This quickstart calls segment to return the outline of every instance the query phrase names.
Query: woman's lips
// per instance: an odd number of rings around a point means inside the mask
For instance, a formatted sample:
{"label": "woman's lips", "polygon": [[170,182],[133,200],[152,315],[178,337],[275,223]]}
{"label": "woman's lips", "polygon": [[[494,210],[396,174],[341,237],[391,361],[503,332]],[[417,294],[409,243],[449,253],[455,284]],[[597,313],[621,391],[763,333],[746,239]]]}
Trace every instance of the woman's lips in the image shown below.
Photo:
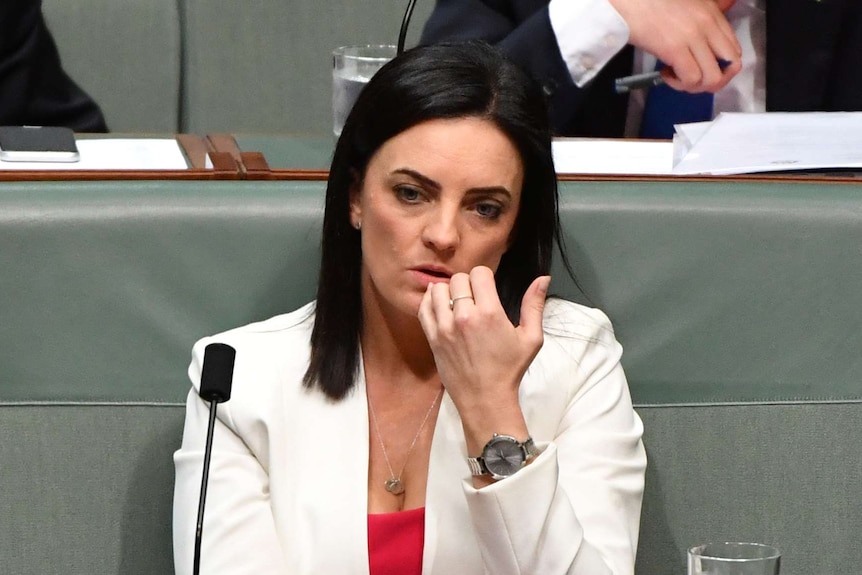
{"label": "woman's lips", "polygon": [[419,267],[411,269],[411,272],[416,279],[424,286],[430,283],[448,283],[451,275],[448,271],[440,268],[428,267]]}

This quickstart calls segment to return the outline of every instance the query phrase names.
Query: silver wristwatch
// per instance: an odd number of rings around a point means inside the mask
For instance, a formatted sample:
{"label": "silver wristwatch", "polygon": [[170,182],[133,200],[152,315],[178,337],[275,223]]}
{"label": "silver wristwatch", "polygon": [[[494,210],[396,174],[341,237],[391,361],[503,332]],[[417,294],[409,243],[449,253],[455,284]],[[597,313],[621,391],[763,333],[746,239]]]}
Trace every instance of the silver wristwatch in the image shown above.
{"label": "silver wristwatch", "polygon": [[498,480],[509,477],[518,471],[539,453],[532,439],[528,438],[524,442],[520,442],[514,437],[495,433],[491,439],[483,448],[481,456],[467,458],[472,476],[490,475],[493,479]]}

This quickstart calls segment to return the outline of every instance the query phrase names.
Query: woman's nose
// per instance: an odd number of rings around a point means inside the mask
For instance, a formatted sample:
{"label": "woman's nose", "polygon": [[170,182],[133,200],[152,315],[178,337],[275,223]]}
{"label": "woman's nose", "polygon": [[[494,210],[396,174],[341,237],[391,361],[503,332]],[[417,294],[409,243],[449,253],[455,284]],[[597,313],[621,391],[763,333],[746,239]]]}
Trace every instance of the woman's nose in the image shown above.
{"label": "woman's nose", "polygon": [[450,207],[440,206],[428,215],[428,219],[425,223],[422,236],[423,243],[437,251],[450,251],[456,248],[460,241],[460,234],[458,226],[458,209],[455,207]]}

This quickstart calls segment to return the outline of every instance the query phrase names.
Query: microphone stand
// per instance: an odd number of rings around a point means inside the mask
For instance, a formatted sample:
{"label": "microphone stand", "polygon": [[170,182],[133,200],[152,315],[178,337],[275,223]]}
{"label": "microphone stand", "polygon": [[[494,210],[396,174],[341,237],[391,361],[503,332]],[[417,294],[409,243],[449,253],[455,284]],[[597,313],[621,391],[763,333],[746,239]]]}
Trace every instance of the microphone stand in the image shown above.
{"label": "microphone stand", "polygon": [[399,34],[397,49],[397,56],[404,52],[404,46],[406,38],[407,30],[412,15],[416,0],[408,0],[407,7],[402,22]]}
{"label": "microphone stand", "polygon": [[193,575],[199,575],[200,569],[200,556],[205,504],[208,484],[208,476],[209,472],[213,438],[216,419],[218,402],[214,400],[210,404],[209,420],[204,458],[201,488],[196,526],[193,569]]}

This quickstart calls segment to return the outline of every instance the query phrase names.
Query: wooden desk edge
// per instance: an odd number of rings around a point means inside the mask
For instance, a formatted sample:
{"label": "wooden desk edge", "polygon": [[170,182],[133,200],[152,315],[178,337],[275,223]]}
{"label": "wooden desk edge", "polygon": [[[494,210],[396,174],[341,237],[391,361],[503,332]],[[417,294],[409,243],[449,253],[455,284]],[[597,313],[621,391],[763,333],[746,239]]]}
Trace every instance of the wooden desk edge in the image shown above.
{"label": "wooden desk edge", "polygon": [[[822,183],[852,185],[862,185],[862,177],[817,175],[783,175],[750,174],[726,176],[715,176],[703,175],[693,176],[639,175],[583,174],[572,174],[562,173],[557,175],[559,182],[690,182],[706,182],[719,183],[742,182],[762,182],[799,184]],[[327,181],[329,170],[312,169],[271,169],[269,180]]]}
{"label": "wooden desk edge", "polygon": [[[175,137],[190,166],[185,170],[4,170],[0,170],[0,182],[9,181],[52,181],[145,180],[225,180],[241,178],[239,164],[230,153],[215,151],[204,138],[191,134],[177,134]],[[209,169],[205,167],[207,154],[209,154],[213,167]]]}

